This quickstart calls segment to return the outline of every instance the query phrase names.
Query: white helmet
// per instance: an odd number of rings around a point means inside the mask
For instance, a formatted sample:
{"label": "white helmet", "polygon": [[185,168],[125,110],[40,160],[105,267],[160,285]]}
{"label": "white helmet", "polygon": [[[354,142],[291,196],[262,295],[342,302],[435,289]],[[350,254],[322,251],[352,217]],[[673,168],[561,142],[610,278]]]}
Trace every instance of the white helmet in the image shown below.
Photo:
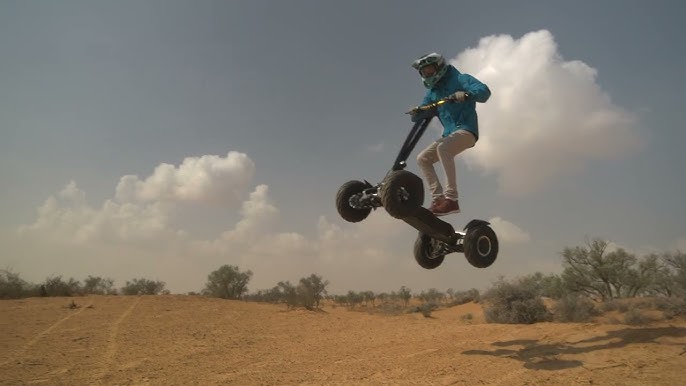
{"label": "white helmet", "polygon": [[[422,56],[412,63],[412,67],[417,70],[422,78],[425,87],[431,88],[437,84],[447,71],[447,68],[445,60],[442,55],[435,53],[431,53]],[[425,71],[430,68],[434,69],[427,74]]]}

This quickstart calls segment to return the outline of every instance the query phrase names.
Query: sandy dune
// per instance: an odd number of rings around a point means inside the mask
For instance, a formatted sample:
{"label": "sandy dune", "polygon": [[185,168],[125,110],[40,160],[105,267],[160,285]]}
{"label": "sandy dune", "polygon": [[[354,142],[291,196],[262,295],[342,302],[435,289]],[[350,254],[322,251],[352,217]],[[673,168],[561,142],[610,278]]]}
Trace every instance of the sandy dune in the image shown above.
{"label": "sandy dune", "polygon": [[69,309],[69,298],[36,298],[0,302],[0,385],[134,385],[323,384],[542,385],[669,385],[686,384],[686,323],[682,321],[662,322],[640,327],[617,324],[563,324],[507,325],[485,324],[479,304],[468,304],[434,312],[430,319],[416,313],[393,316],[351,311],[342,308],[325,307],[323,312],[287,311],[281,306],[183,296],[93,297],[74,298],[79,308]]}

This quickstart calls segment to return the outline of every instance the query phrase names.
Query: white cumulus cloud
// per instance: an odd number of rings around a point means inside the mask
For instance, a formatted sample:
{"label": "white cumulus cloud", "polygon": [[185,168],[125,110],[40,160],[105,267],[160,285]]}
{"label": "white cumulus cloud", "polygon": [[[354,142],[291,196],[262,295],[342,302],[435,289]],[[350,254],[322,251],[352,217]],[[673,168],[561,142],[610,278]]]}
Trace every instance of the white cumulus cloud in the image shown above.
{"label": "white cumulus cloud", "polygon": [[50,196],[38,209],[37,218],[33,224],[23,226],[19,228],[20,234],[37,236],[44,239],[59,241],[63,243],[81,245],[94,242],[118,243],[123,242],[149,242],[166,240],[170,237],[176,238],[184,236],[184,232],[172,229],[169,224],[170,207],[160,202],[144,204],[120,203],[108,199],[98,208],[90,206],[86,201],[86,194],[77,187],[76,183],[72,181],[64,189],[54,196]]}
{"label": "white cumulus cloud", "polygon": [[684,237],[676,240],[674,244],[675,244],[675,248],[680,251],[686,253],[686,237]]}
{"label": "white cumulus cloud", "polygon": [[211,242],[218,250],[225,252],[236,249],[239,245],[244,246],[256,245],[260,243],[265,235],[270,235],[274,232],[274,227],[278,219],[279,210],[273,205],[268,195],[268,185],[258,185],[243,204],[240,212],[241,218],[233,228],[224,232],[215,240]]}
{"label": "white cumulus cloud", "polygon": [[614,104],[609,96],[596,83],[597,71],[582,61],[576,60],[567,61],[562,57],[551,33],[543,30],[529,33],[516,40],[508,35],[483,37],[476,47],[465,50],[450,62],[461,71],[473,75],[488,85],[493,94],[488,102],[477,106],[480,126],[480,139],[475,150],[464,154],[469,163],[497,176],[502,190],[514,194],[525,194],[535,191],[560,178],[568,178],[585,169],[590,161],[610,159],[628,154],[640,148],[641,141],[637,133],[637,120],[631,113]]}
{"label": "white cumulus cloud", "polygon": [[505,220],[500,217],[494,217],[489,220],[493,229],[496,233],[499,240],[504,242],[519,243],[523,243],[527,242],[531,240],[530,234],[511,222]]}
{"label": "white cumulus cloud", "polygon": [[200,157],[186,157],[178,167],[164,163],[156,167],[153,174],[142,180],[137,175],[127,175],[121,178],[116,188],[116,199],[120,202],[184,201],[226,204],[239,202],[242,193],[246,191],[253,177],[255,167],[253,161],[244,153],[231,151],[224,157],[213,155],[204,155]]}
{"label": "white cumulus cloud", "polygon": [[[167,164],[159,164],[152,174],[143,180],[133,175],[124,176],[119,180],[114,198],[105,200],[101,205],[94,207],[87,202],[85,193],[72,181],[60,192],[48,198],[38,209],[38,216],[34,223],[20,227],[20,232],[25,235],[39,235],[44,238],[80,245],[98,242],[129,242],[146,243],[180,241],[186,233],[170,222],[178,203],[184,202],[225,204],[229,205],[238,204],[249,189],[254,172],[254,163],[246,154],[231,151],[224,157],[213,155],[204,155],[200,157],[186,157],[178,167]],[[244,218],[233,232],[245,233],[260,225],[259,220],[277,210],[266,202],[267,187],[259,185],[243,205]]]}

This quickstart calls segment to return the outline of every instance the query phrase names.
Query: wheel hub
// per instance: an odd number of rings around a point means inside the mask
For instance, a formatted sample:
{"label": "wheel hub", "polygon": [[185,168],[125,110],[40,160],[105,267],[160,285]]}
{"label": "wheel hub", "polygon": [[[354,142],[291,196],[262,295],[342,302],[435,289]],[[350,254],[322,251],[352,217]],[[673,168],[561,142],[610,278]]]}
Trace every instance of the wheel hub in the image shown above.
{"label": "wheel hub", "polygon": [[349,199],[348,202],[350,206],[351,207],[355,209],[363,209],[363,207],[361,203],[362,193],[352,195]]}
{"label": "wheel hub", "polygon": [[491,241],[487,236],[480,236],[477,241],[477,250],[480,256],[488,256],[490,253],[492,248]]}
{"label": "wheel hub", "polygon": [[400,187],[397,192],[397,197],[399,202],[405,202],[409,200],[410,199],[410,195],[408,191],[403,187]]}

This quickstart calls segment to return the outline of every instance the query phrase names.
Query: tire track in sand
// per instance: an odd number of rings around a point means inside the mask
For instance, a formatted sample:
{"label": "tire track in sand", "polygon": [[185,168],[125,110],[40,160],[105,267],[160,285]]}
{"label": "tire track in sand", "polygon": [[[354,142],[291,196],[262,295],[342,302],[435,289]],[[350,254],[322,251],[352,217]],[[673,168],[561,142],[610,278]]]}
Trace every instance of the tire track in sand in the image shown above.
{"label": "tire track in sand", "polygon": [[87,308],[93,304],[85,307],[81,307],[77,312],[70,314],[54,323],[46,329],[41,332],[35,336],[30,340],[21,348],[9,359],[5,361],[0,363],[0,367],[4,366],[10,363],[14,362],[23,356],[29,348],[30,348],[43,338],[49,335],[58,327],[63,323],[72,318],[80,314]]}
{"label": "tire track in sand", "polygon": [[118,349],[117,338],[121,324],[131,313],[140,302],[142,297],[139,296],[114,323],[110,328],[107,347],[102,360],[102,368],[97,378],[98,384],[102,384],[105,376],[109,373],[115,356]]}

